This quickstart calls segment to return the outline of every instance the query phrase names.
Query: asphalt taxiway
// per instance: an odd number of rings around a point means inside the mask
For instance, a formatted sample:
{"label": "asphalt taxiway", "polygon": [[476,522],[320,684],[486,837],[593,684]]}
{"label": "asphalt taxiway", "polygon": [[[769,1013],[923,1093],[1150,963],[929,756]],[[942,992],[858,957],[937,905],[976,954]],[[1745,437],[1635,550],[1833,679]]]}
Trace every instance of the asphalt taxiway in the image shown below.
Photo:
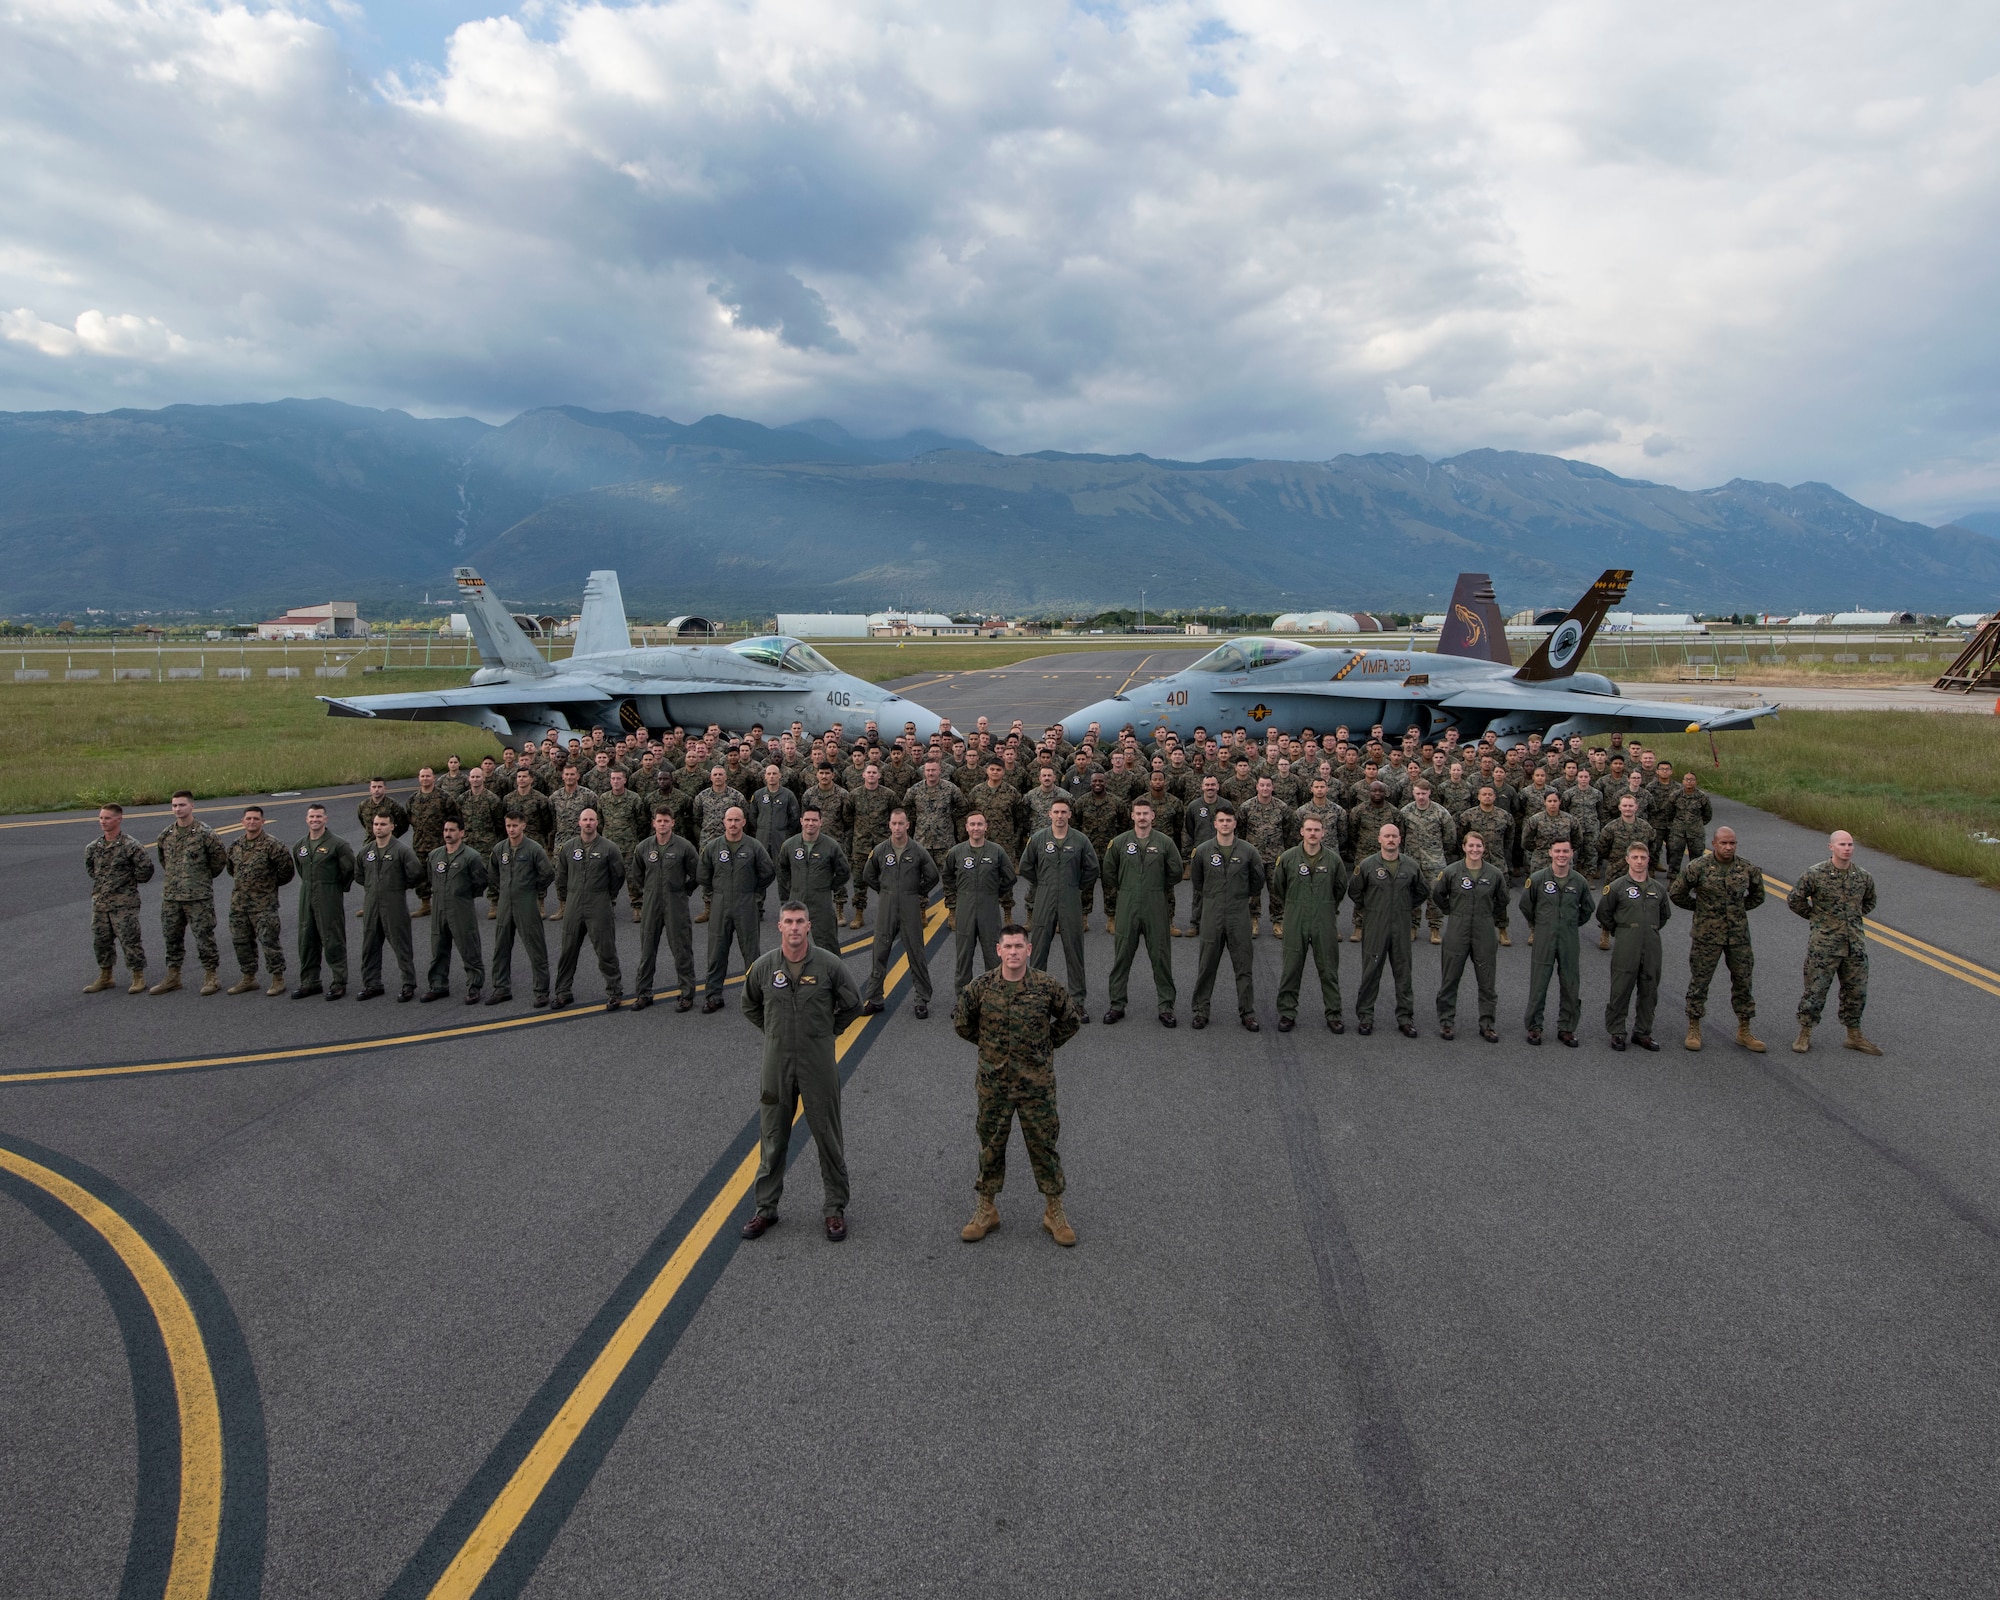
{"label": "asphalt taxiway", "polygon": [[[845,1041],[852,1239],[824,1242],[812,1154],[794,1164],[779,1229],[739,1243],[759,1042],[738,1013],[601,1012],[588,960],[573,1013],[223,996],[88,996],[87,817],[0,822],[10,999],[0,1087],[0,1587],[9,1595],[622,1595],[837,1592],[1027,1595],[1934,1595],[1990,1592],[2000,1483],[2000,1090],[1991,1040],[2000,1009],[2000,925],[1989,890],[1863,852],[1881,888],[1867,1025],[1885,1057],[1844,1052],[1830,1020],[1808,1056],[1788,1051],[1806,931],[1781,898],[1824,841],[1767,815],[1717,802],[1774,889],[1754,918],[1763,1057],[1734,1047],[1719,979],[1705,1051],[1680,1048],[1687,919],[1669,924],[1657,1056],[1608,1049],[1601,1021],[1607,957],[1585,948],[1582,1048],[1524,1042],[1525,940],[1502,952],[1498,1045],[1435,1037],[1436,950],[1416,946],[1418,1040],[1351,1031],[1357,945],[1342,946],[1349,1033],[1273,1028],[1279,945],[1265,934],[1255,956],[1262,1033],[1239,1029],[1225,988],[1207,1033],[1186,1026],[1196,948],[1175,942],[1181,1027],[1159,1028],[1142,967],[1126,1022],[1093,1024],[1058,1058],[1074,1251],[1052,1246],[1017,1143],[998,1234],[969,1247],[956,1234],[972,1204],[972,1057],[939,1009],[917,1021],[901,976],[888,1011]],[[1085,963],[1098,1012],[1111,950],[1095,916]],[[281,837],[302,831],[297,801],[267,801]],[[931,968],[948,989],[950,933],[936,931]],[[1028,682],[1011,701],[1033,729],[1043,713]],[[352,838],[354,794],[340,794],[334,820]],[[157,883],[144,895],[157,972]]]}

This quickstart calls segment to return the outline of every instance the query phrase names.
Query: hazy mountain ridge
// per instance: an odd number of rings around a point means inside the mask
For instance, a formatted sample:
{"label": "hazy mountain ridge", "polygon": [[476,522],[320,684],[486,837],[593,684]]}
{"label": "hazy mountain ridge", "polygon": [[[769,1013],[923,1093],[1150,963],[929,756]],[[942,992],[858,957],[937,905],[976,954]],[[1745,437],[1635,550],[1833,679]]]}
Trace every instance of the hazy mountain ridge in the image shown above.
{"label": "hazy mountain ridge", "polygon": [[779,429],[718,415],[685,424],[646,415],[545,407],[496,427],[471,418],[423,419],[318,400],[139,412],[0,414],[0,612],[33,614],[90,607],[244,612],[333,595],[404,612],[425,589],[438,594],[456,561],[478,564],[510,600],[573,603],[591,567],[616,566],[634,612],[856,609],[897,602],[1014,612],[1122,605],[1176,606],[1435,608],[1462,567],[1492,571],[1506,607],[1567,600],[1608,564],[1637,568],[1634,604],[1680,610],[1891,605],[1947,611],[1987,607],[2000,595],[2000,540],[1966,527],[1931,528],[1878,514],[1823,484],[1732,483],[1686,492],[1555,457],[1481,449],[1442,461],[1395,454],[1343,455],[1321,463],[1241,459],[1201,462],[1046,451],[1011,458],[927,429],[871,442],[821,418]]}

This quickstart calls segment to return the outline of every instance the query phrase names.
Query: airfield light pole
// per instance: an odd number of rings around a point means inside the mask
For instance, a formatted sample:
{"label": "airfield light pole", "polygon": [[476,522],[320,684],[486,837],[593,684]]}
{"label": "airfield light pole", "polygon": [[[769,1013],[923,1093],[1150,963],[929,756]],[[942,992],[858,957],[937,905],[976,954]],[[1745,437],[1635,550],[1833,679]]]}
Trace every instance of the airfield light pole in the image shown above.
{"label": "airfield light pole", "polygon": [[1145,625],[1145,601],[1146,591],[1142,586],[1138,623],[1138,631],[1143,634]]}

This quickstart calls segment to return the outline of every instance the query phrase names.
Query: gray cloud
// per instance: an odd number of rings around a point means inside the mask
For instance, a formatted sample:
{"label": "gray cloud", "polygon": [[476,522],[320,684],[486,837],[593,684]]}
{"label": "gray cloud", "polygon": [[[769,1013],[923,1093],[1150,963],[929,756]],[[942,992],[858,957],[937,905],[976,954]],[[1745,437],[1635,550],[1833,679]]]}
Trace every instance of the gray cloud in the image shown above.
{"label": "gray cloud", "polygon": [[1894,510],[1935,519],[2000,500],[1999,336],[1990,241],[2000,220],[2000,27],[1989,5],[1861,6],[1835,30],[1801,0],[1757,8],[1254,3],[946,9],[903,0],[685,0],[675,5],[558,5],[464,23],[428,67],[372,81],[317,12],[172,0],[16,0],[0,30],[0,405],[86,407],[309,394],[495,417],[550,401],[776,419],[826,413],[866,432],[932,424],[1000,446],[1319,456],[1352,449],[1548,448],[1688,485],[1733,477],[1822,478]]}

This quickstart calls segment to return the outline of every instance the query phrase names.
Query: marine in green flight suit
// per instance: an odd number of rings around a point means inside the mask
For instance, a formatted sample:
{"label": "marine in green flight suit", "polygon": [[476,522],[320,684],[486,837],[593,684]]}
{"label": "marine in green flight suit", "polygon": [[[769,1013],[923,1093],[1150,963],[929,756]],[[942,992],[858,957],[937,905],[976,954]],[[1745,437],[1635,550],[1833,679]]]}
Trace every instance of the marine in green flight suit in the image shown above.
{"label": "marine in green flight suit", "polygon": [[1665,880],[1649,875],[1650,851],[1648,844],[1635,841],[1627,848],[1625,872],[1607,882],[1596,910],[1596,922],[1612,937],[1611,991],[1604,1018],[1613,1049],[1625,1050],[1628,1011],[1632,1022],[1632,1041],[1647,1050],[1658,1050],[1652,1031],[1663,960],[1660,929],[1671,916],[1670,886]]}
{"label": "marine in green flight suit", "polygon": [[1308,814],[1300,819],[1302,840],[1279,856],[1275,871],[1283,887],[1283,967],[1277,1002],[1279,1031],[1290,1031],[1295,1025],[1308,953],[1318,978],[1326,1021],[1331,1032],[1345,1032],[1339,983],[1339,952],[1338,913],[1348,885],[1346,864],[1327,838],[1324,819]]}
{"label": "marine in green flight suit", "polygon": [[1542,1043],[1547,991],[1552,975],[1559,978],[1557,1037],[1565,1046],[1576,1047],[1575,1031],[1580,1018],[1579,928],[1594,910],[1595,897],[1581,868],[1577,865],[1575,846],[1568,840],[1555,840],[1549,847],[1549,865],[1531,873],[1518,905],[1533,934],[1530,992],[1524,1023],[1529,1044]]}
{"label": "marine in green flight suit", "polygon": [[1448,864],[1435,880],[1430,893],[1431,903],[1446,916],[1441,942],[1441,981],[1436,1003],[1441,1038],[1454,1037],[1457,1002],[1468,960],[1474,969],[1478,997],[1480,1038],[1496,1043],[1498,936],[1504,917],[1508,888],[1505,870],[1486,859],[1485,839],[1473,831],[1465,836],[1463,859]]}
{"label": "marine in green flight suit", "polygon": [[1236,986],[1239,1019],[1247,1031],[1261,1031],[1255,1012],[1252,966],[1254,951],[1251,918],[1267,883],[1261,852],[1237,836],[1236,807],[1229,801],[1217,801],[1212,818],[1214,836],[1195,847],[1192,859],[1193,900],[1199,920],[1200,961],[1192,1002],[1194,1028],[1207,1027],[1211,999],[1224,949],[1228,951]]}
{"label": "marine in green flight suit", "polygon": [[1356,996],[1357,1032],[1372,1034],[1374,1007],[1385,965],[1390,968],[1395,986],[1395,1003],[1399,1030],[1407,1037],[1415,1038],[1411,943],[1414,917],[1429,891],[1419,867],[1401,852],[1401,829],[1398,823],[1384,823],[1377,832],[1375,852],[1359,860],[1349,880],[1348,893],[1363,932],[1363,970]]}
{"label": "marine in green flight suit", "polygon": [[428,870],[432,908],[431,957],[425,1001],[448,996],[452,954],[456,950],[465,975],[467,1005],[477,1004],[486,976],[477,906],[487,887],[488,876],[484,859],[465,842],[462,823],[454,812],[442,821],[443,843],[429,853]]}
{"label": "marine in green flight suit", "polygon": [[1110,840],[1100,869],[1108,886],[1107,903],[1119,906],[1114,960],[1109,980],[1106,1024],[1116,1023],[1125,1015],[1130,972],[1142,940],[1146,946],[1155,985],[1158,1018],[1165,1026],[1175,1026],[1176,989],[1172,973],[1172,899],[1185,865],[1174,839],[1156,827],[1154,799],[1142,793],[1132,804],[1132,828]]}
{"label": "marine in green flight suit", "polygon": [[347,957],[344,923],[344,894],[354,883],[355,859],[350,845],[326,828],[325,807],[316,803],[307,807],[307,835],[292,848],[299,885],[298,918],[300,981],[292,996],[295,1000],[321,993],[320,972],[323,954],[331,982],[325,993],[329,1002],[344,997],[347,978]]}

